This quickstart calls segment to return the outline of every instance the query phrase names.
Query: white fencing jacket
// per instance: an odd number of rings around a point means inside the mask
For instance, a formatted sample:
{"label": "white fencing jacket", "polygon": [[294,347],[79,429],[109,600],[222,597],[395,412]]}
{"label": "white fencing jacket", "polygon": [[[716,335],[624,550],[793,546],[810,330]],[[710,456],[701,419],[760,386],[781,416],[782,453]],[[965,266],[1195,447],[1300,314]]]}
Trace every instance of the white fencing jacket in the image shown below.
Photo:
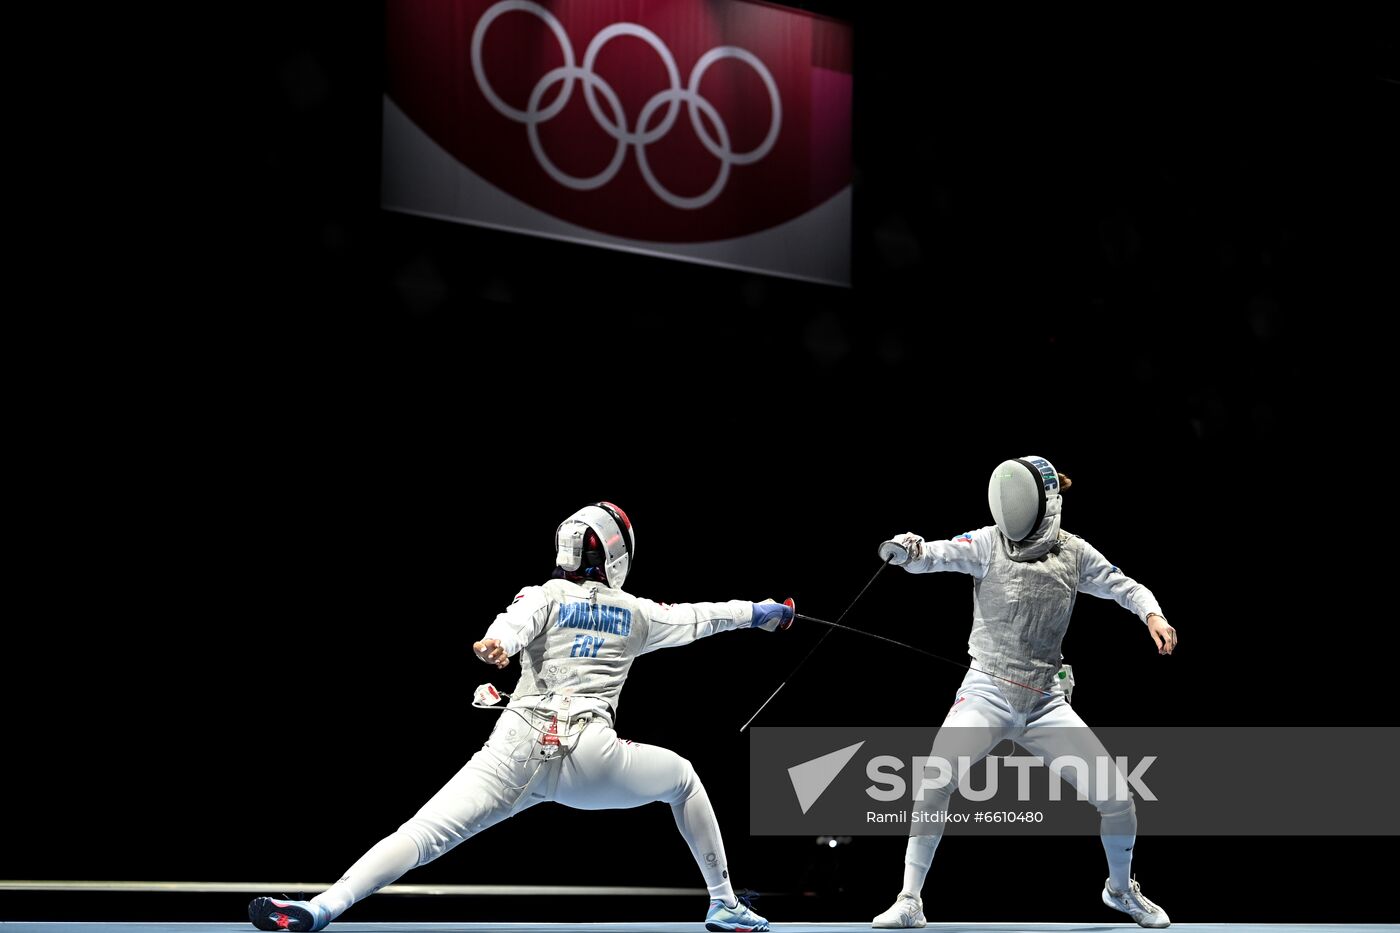
{"label": "white fencing jacket", "polygon": [[610,723],[616,713],[620,691],[635,657],[658,649],[683,645],[721,631],[751,626],[754,603],[741,601],[662,604],[595,582],[575,583],[565,579],[553,579],[542,585],[523,587],[506,610],[499,614],[483,637],[498,639],[508,655],[519,658],[520,679],[511,693],[510,707],[554,706],[564,697],[571,715],[585,709],[608,716]]}
{"label": "white fencing jacket", "polygon": [[[945,541],[924,541],[921,559],[903,565],[911,573],[954,571],[974,576],[973,626],[969,639],[969,653],[983,671],[1046,691],[1050,690],[1061,664],[1061,646],[1078,592],[1112,600],[1137,614],[1144,624],[1151,613],[1162,613],[1158,602],[1148,588],[1127,576],[1085,540],[1063,531],[1057,531],[1057,544],[1037,559],[1017,561],[1004,535],[993,524]],[[1042,694],[1004,684],[1008,699],[1020,709],[1035,701]]]}

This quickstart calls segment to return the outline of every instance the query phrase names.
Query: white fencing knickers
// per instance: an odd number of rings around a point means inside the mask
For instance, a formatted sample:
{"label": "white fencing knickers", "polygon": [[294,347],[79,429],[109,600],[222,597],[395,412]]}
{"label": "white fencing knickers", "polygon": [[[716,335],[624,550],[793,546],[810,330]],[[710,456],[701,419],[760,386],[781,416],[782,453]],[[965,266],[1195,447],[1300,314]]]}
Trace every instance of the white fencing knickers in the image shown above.
{"label": "white fencing knickers", "polygon": [[690,762],[669,749],[621,740],[605,717],[586,712],[567,721],[562,713],[555,724],[552,711],[506,708],[486,744],[410,820],[367,852],[333,887],[314,899],[337,916],[352,904],[385,886],[412,868],[434,860],[467,839],[514,814],[542,802],[552,801],[579,809],[626,809],[657,801],[671,804],[673,816],[703,875],[712,897],[733,901],[721,835],[708,796]]}
{"label": "white fencing knickers", "polygon": [[[999,743],[1010,738],[1049,765],[1058,758],[1084,761],[1089,767],[1065,767],[1057,772],[1100,810],[1100,834],[1114,887],[1118,891],[1128,890],[1132,850],[1137,830],[1135,807],[1125,778],[1116,765],[1101,772],[1096,762],[1101,758],[1109,760],[1106,749],[1058,690],[1039,699],[1027,711],[1018,711],[1006,699],[997,679],[971,669],[964,679],[956,699],[934,741],[930,757],[938,757],[958,767],[959,758],[965,755],[971,765],[983,759]],[[911,834],[906,849],[903,893],[920,894],[945,824],[942,819],[911,819]],[[915,803],[916,811],[945,814],[959,775],[940,787],[924,791],[924,799]]]}

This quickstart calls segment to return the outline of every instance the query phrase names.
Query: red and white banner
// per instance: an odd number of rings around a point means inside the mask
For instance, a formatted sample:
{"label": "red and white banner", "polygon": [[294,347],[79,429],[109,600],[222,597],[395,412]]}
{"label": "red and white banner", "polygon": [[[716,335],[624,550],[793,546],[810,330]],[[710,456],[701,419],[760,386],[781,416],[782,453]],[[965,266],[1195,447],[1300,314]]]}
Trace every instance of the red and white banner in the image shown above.
{"label": "red and white banner", "polygon": [[396,0],[387,5],[388,73],[384,109],[382,204],[389,209],[629,250],[839,284],[850,283],[852,39],[850,25],[771,4],[736,0]]}

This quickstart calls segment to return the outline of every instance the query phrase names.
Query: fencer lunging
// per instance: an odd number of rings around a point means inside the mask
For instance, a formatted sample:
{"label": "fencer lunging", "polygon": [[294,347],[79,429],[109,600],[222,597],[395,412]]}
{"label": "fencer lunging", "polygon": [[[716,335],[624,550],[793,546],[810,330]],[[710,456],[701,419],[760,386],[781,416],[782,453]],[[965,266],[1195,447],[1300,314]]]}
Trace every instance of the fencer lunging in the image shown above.
{"label": "fencer lunging", "polygon": [[621,688],[636,656],[735,628],[784,629],[792,623],[793,608],[779,603],[738,601],[663,605],[622,590],[635,553],[635,531],[622,509],[602,501],[583,508],[560,524],[555,534],[556,570],[546,584],[524,587],[473,647],[479,659],[503,669],[518,655],[521,676],[486,743],[409,821],[369,850],[333,886],[307,902],[258,897],[250,905],[250,919],[262,930],[319,930],[358,901],[491,826],[538,803],[550,801],[581,809],[631,808],[655,801],[666,802],[705,880],[711,898],[705,925],[710,931],[769,930],[769,923],[733,890],[719,826],[705,789],[689,761],[669,749],[619,739],[613,727]]}
{"label": "fencer lunging", "polygon": [[[987,496],[995,523],[946,541],[928,541],[910,532],[882,543],[879,556],[913,573],[956,571],[974,577],[974,613],[968,649],[976,667],[965,676],[929,755],[947,762],[980,761],[1000,742],[1009,738],[1048,763],[1064,755],[1091,763],[1107,757],[1106,750],[1070,705],[1058,675],[1062,665],[1060,650],[1078,592],[1113,600],[1138,615],[1164,656],[1176,649],[1177,636],[1150,590],[1121,572],[1085,540],[1061,530],[1061,493],[1071,482],[1043,458],[1031,456],[1002,462],[992,475]],[[1101,896],[1104,903],[1131,916],[1142,927],[1168,927],[1168,914],[1144,896],[1130,871],[1137,826],[1135,808],[1123,776],[1116,766],[1101,775],[1098,768],[1066,768],[1059,773],[1098,808],[1109,875]],[[920,928],[926,924],[921,893],[945,823],[925,816],[911,819],[902,890],[894,905],[873,920],[875,928]],[[951,776],[915,806],[930,813],[945,812],[959,776]]]}

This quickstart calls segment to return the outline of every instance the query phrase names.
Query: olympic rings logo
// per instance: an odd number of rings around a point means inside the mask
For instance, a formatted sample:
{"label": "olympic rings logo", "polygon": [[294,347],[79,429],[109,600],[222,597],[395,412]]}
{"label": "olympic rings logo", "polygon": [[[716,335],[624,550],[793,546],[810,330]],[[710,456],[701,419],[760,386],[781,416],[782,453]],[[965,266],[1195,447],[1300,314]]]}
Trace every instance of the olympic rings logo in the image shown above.
{"label": "olympic rings logo", "polygon": [[[686,87],[682,87],[675,59],[658,35],[635,23],[614,23],[601,30],[586,47],[582,66],[576,66],[572,42],[557,17],[532,0],[500,0],[484,13],[474,29],[471,46],[471,67],[482,93],[497,111],[513,121],[525,124],[532,152],[545,172],[559,184],[581,192],[606,186],[621,168],[629,147],[635,147],[637,162],[646,183],[659,198],[677,209],[697,210],[715,201],[726,185],[732,165],[749,165],[763,159],[775,145],[781,126],[781,101],[776,83],[761,59],[738,46],[716,46],[701,56],[692,69]],[[482,60],[482,47],[489,27],[499,16],[512,11],[528,12],[542,20],[558,40],[565,64],[546,73],[535,85],[524,110],[512,107],[498,96],[487,79]],[[709,66],[725,58],[735,58],[753,68],[768,90],[772,117],[767,135],[756,147],[745,153],[734,153],[727,128],[714,105],[699,94],[700,82]],[[596,122],[617,144],[610,163],[600,172],[588,177],[573,176],[556,167],[540,142],[539,125],[558,115],[570,100],[576,81],[581,82],[587,105]],[[613,88],[592,70],[599,52],[608,42],[622,35],[641,39],[654,49],[665,66],[670,86],[651,97],[643,107],[632,130],[628,128],[621,102]],[[700,143],[721,163],[717,176],[706,192],[686,198],[667,190],[656,178],[647,157],[647,147],[670,132],[684,103]],[[545,94],[559,82],[564,86],[553,102],[541,109]],[[658,124],[650,128],[650,121],[663,106],[667,110]],[[701,120],[702,113],[714,125],[717,140]],[[607,113],[599,102],[599,96],[607,103]]]}

